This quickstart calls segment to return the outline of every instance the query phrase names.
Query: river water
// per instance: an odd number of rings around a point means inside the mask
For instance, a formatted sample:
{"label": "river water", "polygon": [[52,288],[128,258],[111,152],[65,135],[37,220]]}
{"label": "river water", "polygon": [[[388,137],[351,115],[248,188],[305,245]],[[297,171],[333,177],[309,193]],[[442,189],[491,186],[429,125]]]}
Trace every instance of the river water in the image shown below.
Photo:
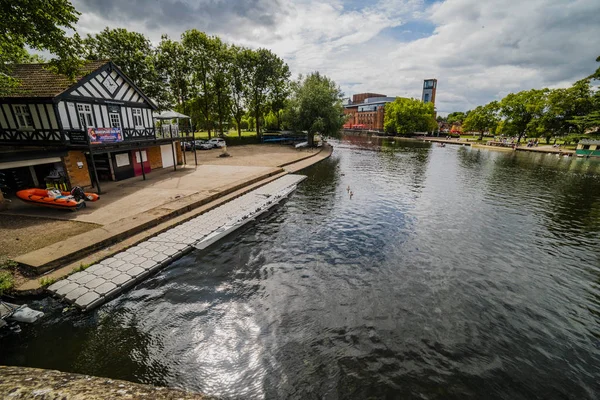
{"label": "river water", "polygon": [[195,390],[227,398],[253,399],[480,398],[526,399],[535,398],[595,398],[600,392],[600,161],[563,158],[555,156],[481,150],[458,146],[439,147],[419,142],[347,137],[335,143],[333,157],[304,171],[309,177],[285,203],[260,220],[204,251],[189,254],[115,300],[86,315],[68,309],[51,298],[34,303],[49,313],[42,322],[0,338],[0,364],[42,367]]}

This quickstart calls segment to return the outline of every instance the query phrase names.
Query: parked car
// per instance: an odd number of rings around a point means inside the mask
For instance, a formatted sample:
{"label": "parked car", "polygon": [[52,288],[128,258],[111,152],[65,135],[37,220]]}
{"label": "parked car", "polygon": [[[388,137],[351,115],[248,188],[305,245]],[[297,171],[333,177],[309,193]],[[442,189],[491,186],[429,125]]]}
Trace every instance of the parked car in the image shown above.
{"label": "parked car", "polygon": [[192,149],[192,143],[188,141],[181,143],[181,149],[185,151],[191,151]]}
{"label": "parked car", "polygon": [[221,148],[226,146],[226,143],[224,139],[220,138],[213,138],[208,141],[209,145],[210,144],[215,148]]}
{"label": "parked car", "polygon": [[201,140],[197,140],[196,139],[195,144],[196,149],[205,150],[211,149],[215,146],[212,145],[214,144],[208,143],[208,141]]}

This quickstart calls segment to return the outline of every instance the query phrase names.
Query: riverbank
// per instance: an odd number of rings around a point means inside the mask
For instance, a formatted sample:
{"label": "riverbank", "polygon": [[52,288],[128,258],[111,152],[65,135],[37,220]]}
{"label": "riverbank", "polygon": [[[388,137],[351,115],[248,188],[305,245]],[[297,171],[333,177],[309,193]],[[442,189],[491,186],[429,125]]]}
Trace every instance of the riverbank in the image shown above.
{"label": "riverbank", "polygon": [[139,399],[172,400],[176,399],[189,400],[206,400],[212,398],[200,394],[174,389],[135,383],[125,381],[51,370],[24,367],[0,366],[0,394],[2,398],[18,399],[75,400],[83,399],[90,400],[111,400],[116,398]]}
{"label": "riverbank", "polygon": [[[76,215],[56,214],[59,218],[95,218],[100,222],[103,218],[112,219],[106,224],[77,236],[77,240],[64,240],[14,258],[21,266],[44,274],[28,280],[21,279],[21,284],[13,291],[18,295],[36,294],[43,290],[42,280],[48,285],[76,271],[126,249],[148,238],[221,205],[287,174],[301,170],[330,156],[333,149],[328,145],[321,148],[290,152],[285,146],[273,145],[241,146],[247,149],[235,149],[239,154],[226,159],[210,160],[196,167],[181,168],[176,172],[165,173],[163,179],[157,176],[148,181],[136,181],[133,187],[125,183],[116,187],[130,189],[127,197],[119,199],[115,192],[111,210],[97,210],[88,214]],[[132,212],[138,205],[141,195],[159,190],[166,195],[167,201],[154,207],[147,206],[139,213]],[[245,165],[223,165],[221,160],[235,160],[245,158]],[[251,155],[261,151],[255,147],[263,148],[270,156],[262,155],[261,161]],[[278,167],[262,167],[255,164],[273,163],[275,159],[280,163]],[[130,213],[125,218],[113,219],[124,213]],[[29,209],[34,213],[47,210]],[[228,179],[224,185],[220,178]]]}
{"label": "riverbank", "polygon": [[467,141],[469,140],[455,139],[426,138],[422,137],[417,139],[429,142],[442,143],[447,144],[469,146],[475,148],[499,151],[516,151],[563,155],[570,156],[576,155],[574,150],[558,148],[555,148],[550,145],[544,145],[536,147],[519,146],[515,150],[511,147],[497,146],[493,146],[485,144],[473,142]]}

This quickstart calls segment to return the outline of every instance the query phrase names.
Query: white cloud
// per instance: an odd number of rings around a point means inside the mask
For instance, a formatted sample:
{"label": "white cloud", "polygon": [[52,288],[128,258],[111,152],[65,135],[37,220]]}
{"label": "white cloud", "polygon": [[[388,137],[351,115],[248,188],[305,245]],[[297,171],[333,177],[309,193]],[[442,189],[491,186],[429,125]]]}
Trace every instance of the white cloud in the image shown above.
{"label": "white cloud", "polygon": [[[596,38],[600,37],[600,26],[596,19],[600,12],[600,3],[596,0],[576,0],[568,2],[555,0],[512,0],[492,1],[470,0],[448,0],[428,6],[421,0],[383,0],[359,3],[353,0],[300,0],[289,2],[274,0],[241,0],[229,2],[168,0],[159,3],[140,0],[125,2],[110,0],[99,2],[88,0],[75,0],[74,4],[82,13],[78,27],[82,33],[98,32],[106,26],[121,27],[145,33],[156,43],[163,32],[177,38],[184,30],[194,27],[220,36],[227,41],[254,47],[268,47],[286,60],[294,74],[318,70],[334,79],[347,94],[368,91],[419,98],[423,79],[434,77],[438,79],[437,109],[442,113],[469,109],[514,91],[546,86],[555,87],[565,86],[595,70],[595,59],[600,53]],[[402,40],[385,33],[395,29],[402,30],[402,24],[409,23],[434,24],[435,29],[431,35],[410,41]]]}

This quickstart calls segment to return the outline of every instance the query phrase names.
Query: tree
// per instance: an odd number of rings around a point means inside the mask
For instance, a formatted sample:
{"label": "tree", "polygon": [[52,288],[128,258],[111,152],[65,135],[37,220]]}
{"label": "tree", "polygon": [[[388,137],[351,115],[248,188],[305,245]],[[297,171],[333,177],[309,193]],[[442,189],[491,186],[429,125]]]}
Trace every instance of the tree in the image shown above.
{"label": "tree", "polygon": [[290,75],[289,67],[285,64],[279,62],[276,67],[280,70],[275,71],[270,100],[270,108],[276,117],[276,129],[281,130],[281,121],[282,111],[285,107],[286,103],[290,93],[289,77]]}
{"label": "tree", "polygon": [[188,101],[191,97],[190,89],[191,81],[191,72],[190,59],[185,48],[179,42],[171,40],[167,35],[163,35],[158,47],[155,52],[155,60],[154,64],[161,80],[166,83],[170,90],[170,101],[184,105],[184,114],[186,114]]}
{"label": "tree", "polygon": [[211,87],[214,92],[215,104],[215,113],[219,126],[219,131],[222,136],[224,132],[224,121],[229,121],[231,116],[231,74],[236,72],[231,70],[231,55],[227,46],[219,38],[215,37],[213,45],[214,59],[214,67],[210,76],[211,82]]}
{"label": "tree", "polygon": [[549,89],[545,89],[539,90],[534,89],[527,91],[523,91],[516,93],[511,93],[500,101],[500,113],[504,118],[503,133],[518,136],[517,144],[518,143],[525,134],[533,138],[539,136],[540,132],[539,128],[541,119],[546,108],[546,97]]}
{"label": "tree", "polygon": [[211,74],[215,65],[215,48],[218,38],[209,37],[208,35],[195,29],[191,29],[182,34],[182,45],[186,50],[189,57],[192,73],[192,84],[195,93],[199,99],[200,109],[204,117],[209,138],[211,137],[211,133],[214,110],[215,98],[214,90],[211,86]]}
{"label": "tree", "polygon": [[154,100],[161,109],[167,108],[170,102],[165,83],[156,69],[157,58],[148,38],[140,33],[127,31],[123,28],[109,29],[108,27],[96,35],[88,35],[83,41],[86,59],[95,60],[109,59],[119,66],[128,77],[147,95]]}
{"label": "tree", "polygon": [[450,124],[453,125],[457,123],[462,124],[462,123],[465,119],[468,113],[468,110],[465,114],[465,112],[453,112],[447,115],[446,121]]}
{"label": "tree", "polygon": [[266,110],[267,103],[275,87],[288,80],[290,75],[289,69],[282,59],[277,56],[269,50],[261,48],[255,51],[246,49],[241,52],[241,57],[248,69],[248,80],[245,89],[245,96],[247,100],[249,108],[255,118],[257,135],[261,138],[260,120]]}
{"label": "tree", "polygon": [[334,81],[315,71],[304,78],[300,76],[292,86],[292,95],[285,112],[287,120],[291,128],[296,131],[306,131],[309,146],[314,146],[314,134],[319,133],[325,136],[339,136],[344,120],[342,100],[343,94]]}
{"label": "tree", "polygon": [[494,132],[499,122],[498,112],[499,106],[498,102],[494,101],[483,106],[479,106],[469,112],[464,121],[462,128],[464,132],[475,131],[480,133],[479,140],[482,140],[484,131]]}
{"label": "tree", "polygon": [[398,97],[393,102],[386,104],[384,116],[384,130],[389,133],[397,133],[403,135],[407,135],[416,132],[423,132],[434,131],[437,127],[437,123],[434,117],[435,113],[433,103],[424,103],[416,99],[402,98]]}
{"label": "tree", "polygon": [[[248,76],[249,72],[242,55],[244,49],[236,46],[231,46],[229,50],[230,54],[230,59],[229,67],[230,71],[231,111],[236,124],[239,138],[241,136],[242,122],[244,118],[246,101],[245,94],[245,86],[249,80]],[[248,128],[248,124],[247,120],[245,124],[247,130]]]}
{"label": "tree", "polygon": [[18,86],[18,82],[10,76],[11,64],[28,62],[32,60],[27,51],[26,46],[35,50],[47,50],[55,56],[50,62],[53,69],[72,78],[76,75],[82,65],[79,56],[81,52],[80,37],[76,34],[71,37],[67,36],[65,29],[75,30],[74,26],[78,19],[79,14],[68,0],[24,0],[14,1],[2,0],[0,4],[0,33],[0,94],[4,95],[12,91]]}

